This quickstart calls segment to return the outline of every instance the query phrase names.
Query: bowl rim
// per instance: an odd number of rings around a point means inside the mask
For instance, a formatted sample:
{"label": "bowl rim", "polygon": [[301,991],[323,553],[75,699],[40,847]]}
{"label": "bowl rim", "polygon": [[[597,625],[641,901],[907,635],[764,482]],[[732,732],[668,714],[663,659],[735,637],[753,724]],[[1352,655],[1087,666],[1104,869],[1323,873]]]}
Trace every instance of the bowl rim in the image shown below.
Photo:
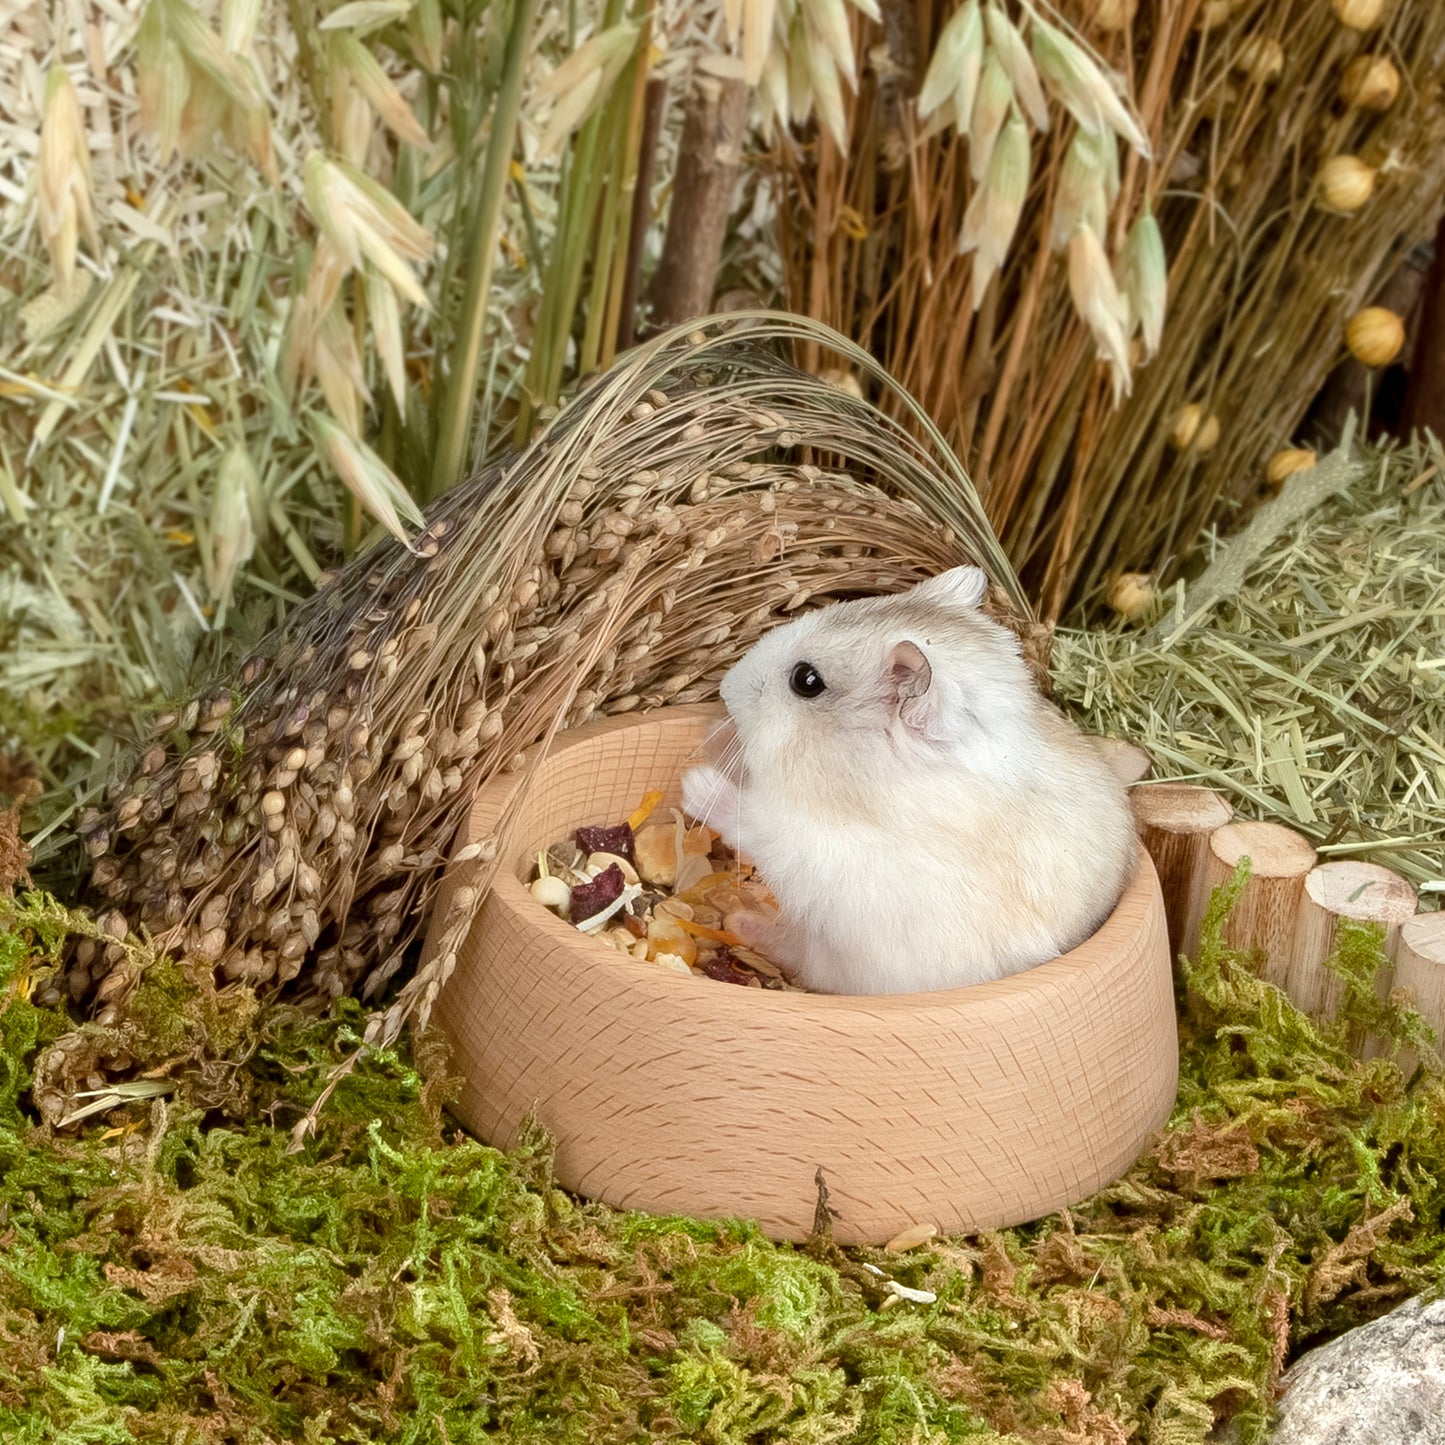
{"label": "bowl rim", "polygon": [[[496,775],[478,790],[461,841],[498,831],[498,861],[489,892],[490,905],[507,909],[563,948],[584,947],[598,955],[597,966],[611,970],[619,985],[656,998],[660,978],[679,989],[704,988],[717,1003],[716,990],[728,987],[709,978],[662,969],[601,944],[535,901],[518,875],[517,862],[526,857],[507,834],[516,822],[506,814],[522,790],[541,785],[548,768],[577,746],[636,726],[715,720],[725,714],[719,704],[688,704],[611,717],[558,733],[550,743],[525,752],[525,763],[515,772]],[[1135,869],[1114,907],[1094,932],[1069,951],[1012,975],[982,983],[910,993],[838,994],[760,989],[732,989],[747,996],[745,1011],[772,1010],[778,1014],[853,1013],[926,1016],[967,1008],[970,1013],[1016,1016],[1021,999],[1073,990],[1090,975],[1107,975],[1116,957],[1132,938],[1159,885],[1150,855],[1139,842]]]}

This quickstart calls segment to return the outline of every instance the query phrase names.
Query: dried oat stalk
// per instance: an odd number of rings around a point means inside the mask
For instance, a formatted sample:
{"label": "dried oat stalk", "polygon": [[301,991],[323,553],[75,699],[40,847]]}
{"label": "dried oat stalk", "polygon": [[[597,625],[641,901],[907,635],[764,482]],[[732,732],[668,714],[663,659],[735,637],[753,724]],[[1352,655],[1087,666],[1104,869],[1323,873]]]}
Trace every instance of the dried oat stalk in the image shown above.
{"label": "dried oat stalk", "polygon": [[[982,563],[995,579],[994,610],[1020,630],[1041,673],[1049,636],[1032,625],[1015,578],[985,522],[970,480],[922,416],[913,417],[923,443],[872,405],[796,369],[781,357],[798,340],[828,345],[875,373],[874,363],[830,331],[795,318],[736,314],[667,334],[635,351],[560,412],[522,453],[495,464],[439,500],[409,548],[391,539],[362,555],[292,615],[228,683],[160,721],[132,773],[82,825],[94,896],[131,927],[148,927],[166,948],[212,964],[223,979],[300,989],[325,1000],[352,991],[373,999],[397,973],[420,931],[456,829],[477,787],[537,740],[592,717],[714,697],[721,672],[769,625],[820,600],[895,589],[967,559]],[[426,1017],[487,886],[495,848],[477,844],[445,925],[442,953],[411,979],[373,1031],[392,1038],[408,1016]],[[72,997],[104,1005],[124,996],[136,977],[129,957],[86,941],[69,970]]]}

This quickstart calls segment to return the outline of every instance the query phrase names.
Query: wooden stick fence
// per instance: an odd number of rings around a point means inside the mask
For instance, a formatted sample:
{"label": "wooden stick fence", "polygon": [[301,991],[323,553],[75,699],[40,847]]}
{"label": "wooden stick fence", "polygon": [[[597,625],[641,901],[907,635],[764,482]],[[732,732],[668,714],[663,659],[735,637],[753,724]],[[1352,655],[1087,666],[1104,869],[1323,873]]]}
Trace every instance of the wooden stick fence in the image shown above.
{"label": "wooden stick fence", "polygon": [[[1339,1008],[1344,982],[1323,966],[1335,945],[1341,918],[1376,923],[1384,929],[1384,950],[1391,964],[1377,983],[1383,997],[1393,988],[1402,990],[1441,1038],[1445,1040],[1445,912],[1419,913],[1415,888],[1399,874],[1374,863],[1350,860],[1320,862],[1314,846],[1300,833],[1276,823],[1234,820],[1230,802],[1206,788],[1182,783],[1145,783],[1150,765],[1140,749],[1114,740],[1099,740],[1117,773],[1130,786],[1137,827],[1159,873],[1173,951],[1192,954],[1198,943],[1203,913],[1213,889],[1229,879],[1242,858],[1249,857],[1252,872],[1227,922],[1224,939],[1234,947],[1263,954],[1263,977],[1283,990],[1296,1006],[1321,1021],[1332,1018]],[[1358,1053],[1376,1052],[1378,1040],[1352,1039]]]}

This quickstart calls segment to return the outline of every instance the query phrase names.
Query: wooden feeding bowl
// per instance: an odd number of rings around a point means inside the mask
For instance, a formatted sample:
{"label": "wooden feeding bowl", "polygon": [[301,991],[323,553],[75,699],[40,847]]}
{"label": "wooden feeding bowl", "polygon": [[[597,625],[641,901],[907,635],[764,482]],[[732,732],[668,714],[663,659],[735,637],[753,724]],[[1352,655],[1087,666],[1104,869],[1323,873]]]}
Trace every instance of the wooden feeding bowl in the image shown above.
{"label": "wooden feeding bowl", "polygon": [[[453,1109],[483,1139],[505,1148],[532,1111],[556,1141],[556,1177],[562,1186],[615,1206],[706,1217],[750,1217],[770,1236],[801,1241],[813,1225],[819,1167],[830,1190],[835,1237],[846,1243],[883,1242],[913,1224],[932,1223],[945,1233],[1009,1226],[1075,1202],[1124,1172],[1171,1110],[1177,1083],[1177,1033],[1165,919],[1155,871],[1142,847],[1136,875],[1114,912],[1093,937],[1065,956],[1012,978],[959,990],[867,997],[764,991],[671,972],[613,951],[542,909],[524,886],[537,851],[584,823],[615,823],[651,788],[667,789],[664,807],[678,804],[680,777],[719,714],[712,708],[676,708],[590,725],[557,738],[502,833],[502,866],[435,1009],[466,1083]],[[529,770],[522,768],[480,788],[460,846],[495,833]],[[446,913],[445,885],[432,917]]]}

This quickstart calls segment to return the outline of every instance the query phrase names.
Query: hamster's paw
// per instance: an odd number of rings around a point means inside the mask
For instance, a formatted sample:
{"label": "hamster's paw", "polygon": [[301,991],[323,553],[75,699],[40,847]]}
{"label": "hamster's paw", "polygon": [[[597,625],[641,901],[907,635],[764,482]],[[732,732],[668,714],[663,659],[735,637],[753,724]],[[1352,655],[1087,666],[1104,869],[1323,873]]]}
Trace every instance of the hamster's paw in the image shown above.
{"label": "hamster's paw", "polygon": [[682,777],[682,799],[684,812],[689,816],[708,825],[729,841],[735,832],[740,803],[737,787],[729,777],[712,765],[704,764],[689,769]]}

